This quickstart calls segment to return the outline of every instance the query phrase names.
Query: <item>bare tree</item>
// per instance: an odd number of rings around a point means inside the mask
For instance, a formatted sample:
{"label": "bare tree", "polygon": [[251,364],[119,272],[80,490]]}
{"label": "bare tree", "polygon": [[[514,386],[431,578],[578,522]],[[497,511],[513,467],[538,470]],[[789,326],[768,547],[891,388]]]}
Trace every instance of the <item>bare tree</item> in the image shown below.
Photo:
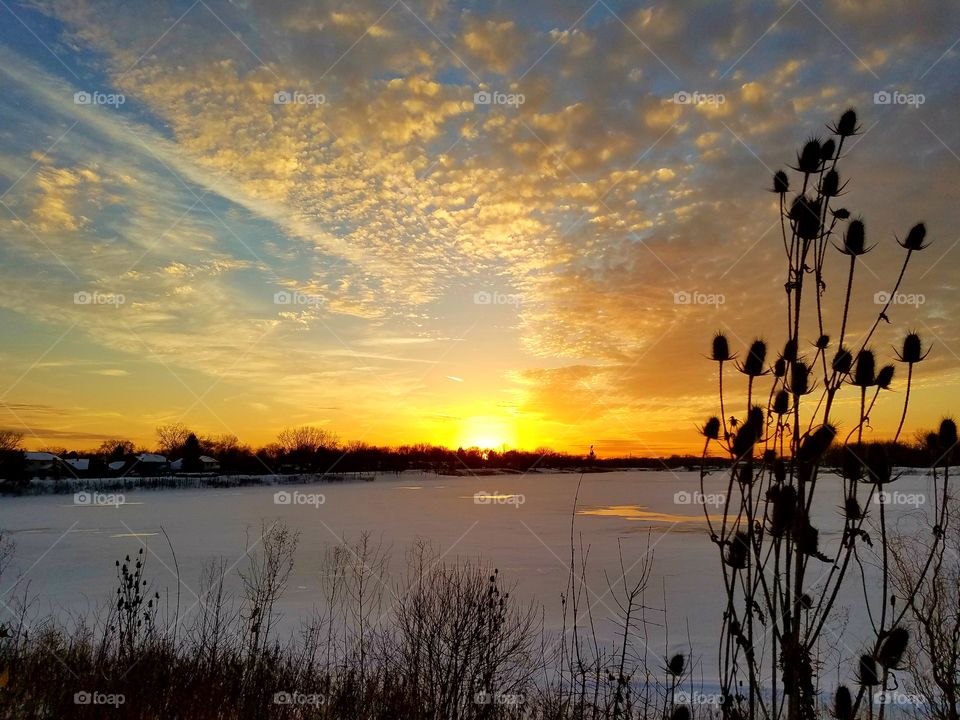
{"label": "bare tree", "polygon": [[0,452],[7,451],[14,451],[20,449],[23,438],[23,433],[17,431],[4,429],[6,430],[0,430]]}
{"label": "bare tree", "polygon": [[943,533],[943,541],[935,550],[934,560],[930,573],[921,574],[931,550],[931,543],[925,542],[915,533],[898,536],[892,545],[893,583],[899,600],[909,608],[910,626],[915,641],[908,651],[907,662],[913,693],[920,699],[928,716],[937,720],[960,720],[960,593],[960,502],[953,496],[948,504],[947,521],[939,530]]}
{"label": "bare tree", "polygon": [[326,430],[315,426],[306,425],[304,426],[286,428],[278,434],[278,442],[282,449],[289,453],[299,452],[304,453],[314,453],[322,449],[337,447],[338,439],[336,435]]}
{"label": "bare tree", "polygon": [[179,453],[189,437],[192,433],[184,424],[180,422],[176,423],[158,426],[156,430],[158,449],[161,454],[168,455]]}

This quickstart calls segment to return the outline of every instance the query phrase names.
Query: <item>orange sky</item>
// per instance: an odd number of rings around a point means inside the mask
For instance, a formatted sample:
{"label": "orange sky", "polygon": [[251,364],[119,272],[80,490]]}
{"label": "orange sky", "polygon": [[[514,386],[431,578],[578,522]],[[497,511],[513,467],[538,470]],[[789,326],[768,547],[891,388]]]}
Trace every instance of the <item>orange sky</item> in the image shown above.
{"label": "orange sky", "polygon": [[[738,3],[732,7],[612,2],[579,9],[538,1],[510,6],[425,0],[385,8],[371,0],[352,3],[149,4],[75,1],[15,7],[19,20],[0,29],[0,324],[0,426],[23,431],[28,447],[89,448],[118,435],[152,447],[156,425],[182,421],[201,434],[234,434],[253,446],[271,441],[285,425],[318,424],[349,442],[538,447],[612,455],[700,452],[696,426],[717,412],[715,367],[705,360],[714,331],[726,331],[735,350],[761,335],[777,350],[784,340],[784,274],[776,197],[767,192],[773,171],[795,160],[796,147],[854,104],[865,130],[846,150],[843,204],[865,217],[871,252],[858,275],[849,332],[863,333],[876,315],[875,292],[889,289],[903,255],[894,238],[922,219],[934,245],[913,260],[898,302],[872,344],[885,363],[907,329],[919,331],[934,351],[918,370],[907,427],[931,427],[960,403],[960,349],[956,188],[960,173],[956,37],[960,9],[949,3],[927,2],[904,17],[898,5]],[[901,377],[871,417],[870,437],[888,437],[900,417]],[[827,279],[828,323],[836,324],[846,268],[837,253]],[[730,373],[732,412],[742,413],[743,380]],[[849,428],[856,397],[849,391],[838,409]]]}

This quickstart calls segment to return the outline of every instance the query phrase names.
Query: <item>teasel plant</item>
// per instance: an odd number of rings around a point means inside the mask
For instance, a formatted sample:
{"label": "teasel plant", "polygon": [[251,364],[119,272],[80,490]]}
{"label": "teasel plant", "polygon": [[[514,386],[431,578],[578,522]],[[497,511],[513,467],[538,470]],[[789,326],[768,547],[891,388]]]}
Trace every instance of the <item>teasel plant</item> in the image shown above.
{"label": "teasel plant", "polygon": [[[725,334],[715,335],[709,357],[718,367],[719,417],[710,417],[700,429],[704,439],[701,491],[711,471],[706,458],[714,451],[730,459],[723,469],[727,489],[721,515],[704,514],[711,539],[718,549],[726,597],[718,653],[724,719],[806,720],[820,716],[821,641],[843,587],[859,585],[870,630],[868,646],[846,659],[848,683],[837,688],[832,714],[840,720],[874,715],[873,693],[888,689],[910,640],[904,624],[907,603],[898,603],[891,586],[887,510],[880,494],[897,478],[887,446],[863,441],[874,408],[894,385],[896,365],[879,365],[872,347],[879,324],[891,322],[888,315],[914,256],[928,247],[925,224],[916,223],[898,243],[905,252],[900,270],[879,313],[865,333],[854,339],[849,324],[858,288],[855,282],[864,256],[874,249],[867,241],[867,222],[838,203],[849,184],[840,172],[844,149],[860,131],[856,111],[850,108],[829,129],[830,137],[807,139],[791,169],[775,172],[772,191],[778,196],[786,274],[786,333],[781,352],[772,351],[766,340],[754,339],[737,359]],[[935,559],[946,520],[947,481],[956,442],[956,425],[946,419],[932,442],[934,539],[921,579]],[[906,419],[915,367],[927,357],[920,336],[910,331],[895,359],[907,367],[906,390],[894,441],[898,440]],[[837,396],[855,393],[857,420],[843,436],[834,415]],[[828,306],[826,271],[832,262],[845,270],[846,282],[835,306]],[[839,513],[840,541],[835,549],[822,545],[819,524],[831,512]],[[730,399],[723,372],[731,364],[746,380],[743,406]],[[816,500],[827,482],[842,486],[843,503],[836,509]],[[881,582],[867,582],[864,556],[877,557]],[[827,455],[841,458],[838,468],[826,466]],[[881,703],[876,716],[883,720],[885,708]]]}

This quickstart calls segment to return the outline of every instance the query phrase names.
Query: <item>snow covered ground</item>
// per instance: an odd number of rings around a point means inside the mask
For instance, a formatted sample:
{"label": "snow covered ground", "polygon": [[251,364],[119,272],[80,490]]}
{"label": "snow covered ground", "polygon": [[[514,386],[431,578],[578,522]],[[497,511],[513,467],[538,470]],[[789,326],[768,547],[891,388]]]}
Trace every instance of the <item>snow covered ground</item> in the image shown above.
{"label": "snow covered ground", "polygon": [[[160,528],[170,536],[181,573],[181,605],[193,605],[202,562],[217,555],[242,569],[244,549],[256,540],[261,524],[280,520],[301,532],[295,575],[280,608],[284,630],[295,630],[319,599],[321,548],[369,531],[392,547],[392,570],[403,571],[405,552],[417,538],[430,539],[447,560],[479,558],[498,570],[519,597],[543,604],[548,626],[558,626],[570,555],[570,519],[579,475],[563,473],[519,476],[455,477],[408,473],[378,476],[376,482],[243,487],[226,489],[132,490],[121,495],[0,497],[0,528],[10,532],[17,546],[14,564],[0,582],[4,604],[27,585],[39,613],[82,614],[110,598],[115,586],[114,561],[148,544],[148,575],[156,589],[175,591],[174,559]],[[590,549],[588,579],[591,603],[601,637],[613,637],[616,627],[607,619],[616,606],[608,592],[604,572],[613,582],[619,578],[618,540],[628,568],[643,557],[649,545],[655,560],[646,604],[662,607],[666,598],[669,645],[659,627],[650,628],[650,654],[655,657],[691,648],[701,664],[697,670],[709,686],[717,675],[716,654],[722,585],[714,547],[707,539],[700,501],[715,502],[726,487],[719,475],[710,480],[701,498],[697,473],[636,471],[583,475],[575,529]],[[922,518],[931,506],[932,479],[917,474],[903,477],[892,486],[891,524],[905,532],[921,532]],[[839,480],[828,477],[821,480],[818,523],[827,554],[838,542]],[[842,594],[840,603],[853,608],[841,640],[849,656],[861,650],[865,633],[860,592]]]}

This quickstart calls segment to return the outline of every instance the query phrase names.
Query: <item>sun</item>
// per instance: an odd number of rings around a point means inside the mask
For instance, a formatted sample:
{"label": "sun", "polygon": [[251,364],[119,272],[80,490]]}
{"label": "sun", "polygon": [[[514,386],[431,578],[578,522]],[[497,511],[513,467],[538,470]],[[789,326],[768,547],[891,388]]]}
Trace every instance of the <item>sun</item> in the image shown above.
{"label": "sun", "polygon": [[463,420],[458,437],[458,445],[465,448],[474,447],[485,449],[494,449],[498,450],[505,446],[513,446],[515,442],[515,431],[510,422],[498,418],[484,417],[471,417]]}

